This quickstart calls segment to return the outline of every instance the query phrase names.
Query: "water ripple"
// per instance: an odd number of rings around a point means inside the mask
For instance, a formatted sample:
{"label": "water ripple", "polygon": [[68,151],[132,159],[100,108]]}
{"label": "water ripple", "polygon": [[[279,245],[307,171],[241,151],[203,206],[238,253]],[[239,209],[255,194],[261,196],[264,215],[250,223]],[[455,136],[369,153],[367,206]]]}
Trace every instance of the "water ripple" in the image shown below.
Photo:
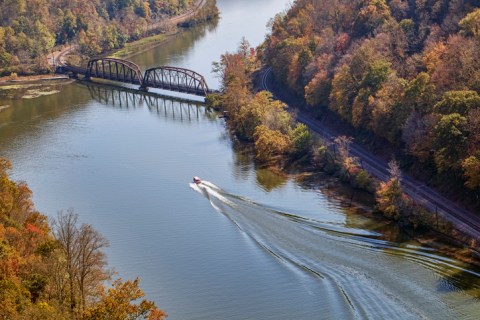
{"label": "water ripple", "polygon": [[328,301],[329,310],[325,310],[325,314],[348,319],[446,319],[461,315],[466,318],[461,308],[480,310],[477,300],[465,292],[480,289],[480,274],[466,267],[458,261],[438,255],[434,249],[419,246],[401,244],[383,240],[380,233],[354,228],[349,228],[341,224],[315,220],[279,211],[253,202],[248,199],[228,193],[206,180],[199,185],[191,184],[191,188],[205,196],[216,210],[227,217],[262,248],[286,265],[293,266],[297,271],[311,274],[323,286],[325,295],[318,298]]}

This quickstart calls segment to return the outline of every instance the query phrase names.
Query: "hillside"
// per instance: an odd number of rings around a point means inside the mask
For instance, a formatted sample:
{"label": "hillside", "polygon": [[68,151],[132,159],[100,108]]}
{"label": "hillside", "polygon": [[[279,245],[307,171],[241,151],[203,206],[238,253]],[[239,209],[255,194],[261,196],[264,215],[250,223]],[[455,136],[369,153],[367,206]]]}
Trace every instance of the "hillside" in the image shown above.
{"label": "hillside", "polygon": [[144,35],[148,28],[148,24],[179,14],[187,10],[194,4],[194,0],[88,0],[84,1],[46,0],[8,0],[0,2],[0,75],[7,75],[13,72],[22,73],[38,73],[48,70],[46,55],[52,52],[52,47],[66,45],[74,42],[78,43],[83,54],[90,55],[95,55],[105,51],[121,48],[128,41],[132,41]]}
{"label": "hillside", "polygon": [[286,14],[277,15],[272,22],[272,32],[263,46],[263,55],[278,79],[312,108],[332,111],[361,135],[382,141],[390,148],[402,151],[397,155],[405,167],[461,199],[477,206],[480,192],[480,73],[480,1],[426,1],[378,0],[367,1],[317,0],[297,0]]}

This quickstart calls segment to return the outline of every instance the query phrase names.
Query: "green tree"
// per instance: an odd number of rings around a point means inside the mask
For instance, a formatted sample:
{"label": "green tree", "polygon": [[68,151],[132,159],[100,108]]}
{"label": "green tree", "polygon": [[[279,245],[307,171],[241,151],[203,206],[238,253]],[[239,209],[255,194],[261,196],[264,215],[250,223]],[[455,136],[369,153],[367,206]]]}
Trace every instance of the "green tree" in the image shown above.
{"label": "green tree", "polygon": [[299,123],[295,127],[290,133],[290,138],[292,142],[293,148],[293,154],[297,156],[310,156],[312,151],[313,139],[312,135],[310,131],[306,125]]}
{"label": "green tree", "polygon": [[409,81],[404,93],[403,104],[407,107],[409,107],[414,109],[422,114],[427,114],[432,112],[432,103],[436,100],[435,89],[434,85],[430,83],[430,75],[425,72],[420,72],[415,78]]}
{"label": "green tree", "polygon": [[403,99],[405,92],[406,82],[403,78],[399,78],[392,72],[385,81],[382,86],[371,99],[368,107],[372,109],[370,119],[365,119],[365,121],[370,121],[368,127],[374,131],[378,135],[385,138],[392,143],[398,143],[402,130],[409,115],[412,109],[412,106],[404,103]]}
{"label": "green tree", "polygon": [[385,0],[371,0],[367,1],[353,1],[362,5],[359,9],[358,14],[355,19],[353,25],[353,33],[358,36],[369,35],[378,27],[391,17],[390,12],[389,6]]}
{"label": "green tree", "polygon": [[277,100],[273,100],[270,92],[265,91],[261,91],[241,106],[235,116],[233,123],[234,130],[242,139],[249,140],[253,140],[256,127],[260,125],[266,125],[269,129],[279,131],[286,135],[289,132],[292,120],[288,112],[285,111],[286,106],[281,102]]}
{"label": "green tree", "polygon": [[61,28],[57,34],[57,40],[59,44],[63,44],[70,40],[72,40],[77,34],[77,20],[70,9],[68,9],[63,16],[63,20],[61,24]]}
{"label": "green tree", "polygon": [[35,21],[34,30],[35,28],[34,34],[36,35],[37,41],[37,46],[35,49],[35,55],[37,56],[41,56],[47,53],[54,47],[55,43],[55,38],[52,33],[48,30],[47,26],[43,24],[40,20]]}
{"label": "green tree", "polygon": [[[462,162],[462,167],[464,172],[464,176],[466,179],[465,185],[469,188],[472,189],[479,189],[480,187],[480,157],[476,156],[470,156]],[[480,152],[477,152],[477,154],[480,154]]]}
{"label": "green tree", "polygon": [[357,94],[358,90],[358,86],[355,79],[352,75],[350,67],[347,65],[343,65],[335,75],[332,84],[332,88],[330,96],[330,102],[329,108],[336,112],[345,120],[350,122],[352,118],[351,106]]}
{"label": "green tree", "polygon": [[358,127],[367,128],[372,118],[372,105],[375,99],[375,95],[392,72],[390,67],[390,63],[382,60],[374,60],[367,64],[363,74],[361,75],[361,80],[359,84],[359,89],[358,94],[355,98],[352,105],[352,124]]}
{"label": "green tree", "polygon": [[435,134],[434,147],[436,148],[435,155],[435,162],[439,171],[444,172],[453,169],[458,169],[460,165],[460,160],[465,156],[467,143],[467,137],[468,133],[466,131],[467,119],[456,112],[452,114],[446,115],[441,117],[434,130]]}
{"label": "green tree", "polygon": [[103,50],[98,42],[98,38],[97,35],[90,31],[86,32],[82,29],[79,33],[79,41],[78,41],[80,49],[80,52],[88,56],[94,56],[98,54]]}
{"label": "green tree", "polygon": [[468,36],[479,37],[480,35],[480,8],[477,8],[472,12],[467,15],[459,22],[459,26],[461,27],[463,33]]}
{"label": "green tree", "polygon": [[480,109],[480,97],[477,92],[473,91],[448,91],[444,93],[442,100],[438,102],[435,106],[435,111],[441,114],[446,115],[456,113],[466,117],[470,110],[475,109]]}

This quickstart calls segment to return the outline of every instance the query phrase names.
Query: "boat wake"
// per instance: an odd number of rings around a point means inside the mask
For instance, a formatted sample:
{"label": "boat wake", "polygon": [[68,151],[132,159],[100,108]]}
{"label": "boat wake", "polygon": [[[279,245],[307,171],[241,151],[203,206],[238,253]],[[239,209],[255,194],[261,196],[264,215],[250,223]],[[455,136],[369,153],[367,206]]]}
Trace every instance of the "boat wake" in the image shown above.
{"label": "boat wake", "polygon": [[227,217],[260,246],[285,264],[295,270],[313,275],[322,288],[323,296],[318,298],[329,302],[324,304],[333,309],[327,312],[332,312],[342,319],[414,319],[442,318],[451,318],[463,313],[462,308],[480,308],[474,298],[464,292],[480,290],[480,274],[465,268],[460,262],[440,256],[433,249],[417,246],[394,243],[381,239],[379,234],[366,230],[350,228],[339,224],[318,221],[279,211],[226,192],[212,183],[205,181],[199,184],[191,183],[190,187],[207,198],[215,209]]}

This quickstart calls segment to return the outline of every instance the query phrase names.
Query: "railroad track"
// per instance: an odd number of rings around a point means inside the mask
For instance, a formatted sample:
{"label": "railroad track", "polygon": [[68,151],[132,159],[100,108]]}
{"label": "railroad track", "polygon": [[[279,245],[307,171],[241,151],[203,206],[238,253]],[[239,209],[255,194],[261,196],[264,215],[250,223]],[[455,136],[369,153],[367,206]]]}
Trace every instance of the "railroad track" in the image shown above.
{"label": "railroad track", "polygon": [[[443,196],[433,189],[403,172],[402,184],[405,193],[418,203],[421,204],[430,211],[439,214],[456,226],[456,228],[475,239],[480,240],[480,216],[477,215],[459,206]],[[384,160],[367,151],[357,144],[352,143],[350,147],[351,154],[359,159],[363,168],[370,174],[380,180],[385,181],[389,178],[388,163]],[[289,110],[295,110],[296,120],[305,124],[329,144],[333,145],[335,137],[342,135],[334,131],[330,128],[325,127],[320,121],[313,119],[306,113],[293,106],[288,106]],[[274,92],[269,87],[268,80],[271,74],[271,68],[269,67],[263,71],[261,78],[261,84],[264,90],[270,91],[275,98]]]}

